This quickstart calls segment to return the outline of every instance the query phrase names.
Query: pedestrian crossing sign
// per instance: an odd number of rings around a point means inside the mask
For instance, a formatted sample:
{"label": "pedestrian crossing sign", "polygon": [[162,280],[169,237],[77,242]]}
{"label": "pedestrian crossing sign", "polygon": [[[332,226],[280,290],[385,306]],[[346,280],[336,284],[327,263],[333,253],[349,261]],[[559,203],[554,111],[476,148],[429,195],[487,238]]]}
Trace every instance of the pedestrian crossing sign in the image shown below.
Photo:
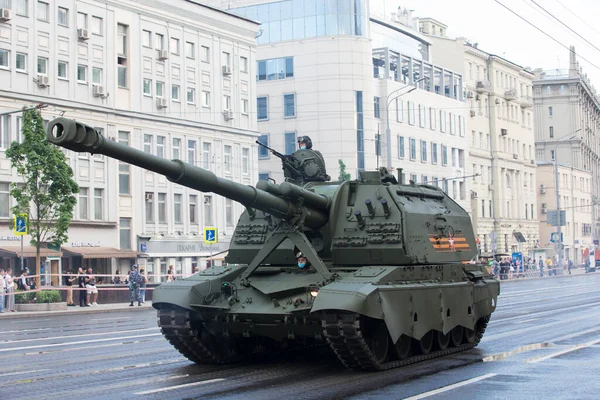
{"label": "pedestrian crossing sign", "polygon": [[28,234],[28,227],[27,218],[28,218],[27,214],[21,214],[19,215],[15,215],[15,217],[14,232],[16,236],[23,236]]}
{"label": "pedestrian crossing sign", "polygon": [[204,243],[207,244],[214,244],[218,242],[217,228],[215,227],[212,227],[208,228],[204,228]]}

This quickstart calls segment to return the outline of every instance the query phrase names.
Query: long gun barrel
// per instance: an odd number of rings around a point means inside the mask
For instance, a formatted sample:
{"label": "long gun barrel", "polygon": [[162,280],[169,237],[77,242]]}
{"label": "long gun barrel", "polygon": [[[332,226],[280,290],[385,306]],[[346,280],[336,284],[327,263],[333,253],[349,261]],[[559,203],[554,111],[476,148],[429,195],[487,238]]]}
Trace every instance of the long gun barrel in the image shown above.
{"label": "long gun barrel", "polygon": [[[107,139],[93,128],[75,121],[60,117],[50,122],[47,128],[47,135],[48,141],[54,144],[76,152],[88,152],[94,154],[103,154],[107,156],[157,173],[165,176],[172,182],[204,192],[211,192],[239,202],[244,206],[257,209],[283,219],[290,219],[300,214],[301,210],[291,201],[275,194],[220,178],[210,171],[185,163],[180,160],[167,160]],[[304,219],[304,225],[311,229],[318,229],[327,224],[328,218],[329,199],[324,197],[322,202],[312,200],[310,205],[302,205],[308,209]],[[303,192],[308,192],[307,196],[320,196],[305,190],[294,191],[289,198],[301,196]]]}

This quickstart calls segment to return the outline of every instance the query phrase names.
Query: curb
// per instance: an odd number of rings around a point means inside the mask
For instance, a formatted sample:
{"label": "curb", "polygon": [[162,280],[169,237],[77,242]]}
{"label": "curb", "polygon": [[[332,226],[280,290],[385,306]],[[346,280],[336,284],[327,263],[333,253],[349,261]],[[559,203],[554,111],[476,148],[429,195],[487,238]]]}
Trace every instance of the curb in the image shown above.
{"label": "curb", "polygon": [[596,275],[599,271],[595,271],[597,272],[585,273],[586,272],[580,273],[567,274],[552,276],[546,276],[542,277],[538,276],[529,278],[521,279],[504,280],[500,281],[502,284],[506,284],[522,282],[529,281],[546,280],[551,279],[564,279],[576,277],[581,276],[592,276]]}
{"label": "curb", "polygon": [[132,307],[126,306],[116,308],[108,308],[104,309],[100,308],[95,308],[79,310],[53,311],[27,312],[14,312],[16,313],[7,312],[0,314],[0,320],[9,319],[16,319],[33,318],[45,316],[59,316],[72,315],[97,314],[123,312],[134,312],[156,310],[151,306],[141,306],[143,307],[136,306]]}

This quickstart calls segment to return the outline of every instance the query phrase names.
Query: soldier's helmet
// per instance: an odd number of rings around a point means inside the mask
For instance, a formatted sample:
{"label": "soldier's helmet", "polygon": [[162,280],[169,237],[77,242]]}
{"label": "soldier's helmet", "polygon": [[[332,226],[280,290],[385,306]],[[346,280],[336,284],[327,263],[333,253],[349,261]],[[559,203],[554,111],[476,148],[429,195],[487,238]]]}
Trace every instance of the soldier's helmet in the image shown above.
{"label": "soldier's helmet", "polygon": [[297,138],[298,143],[305,143],[306,145],[306,149],[312,149],[312,141],[309,136],[301,136]]}

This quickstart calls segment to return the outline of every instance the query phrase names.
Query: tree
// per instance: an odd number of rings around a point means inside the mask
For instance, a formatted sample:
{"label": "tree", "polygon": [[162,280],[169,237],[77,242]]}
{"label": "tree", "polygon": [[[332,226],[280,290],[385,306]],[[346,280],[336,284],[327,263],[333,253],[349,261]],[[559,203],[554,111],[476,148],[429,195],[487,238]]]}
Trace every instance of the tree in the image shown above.
{"label": "tree", "polygon": [[[77,200],[75,194],[79,192],[79,187],[73,179],[73,171],[67,164],[65,155],[55,146],[47,142],[43,119],[39,110],[32,110],[23,112],[22,137],[22,143],[13,142],[5,155],[19,176],[23,179],[23,183],[12,182],[10,193],[17,203],[11,208],[14,214],[27,214],[29,222],[29,233],[31,237],[31,245],[36,247],[36,264],[33,272],[38,276],[40,272],[40,249],[43,243],[51,243],[58,246],[68,240],[67,234]],[[36,279],[38,288],[41,282],[39,277]]]}
{"label": "tree", "polygon": [[339,175],[338,180],[341,181],[348,181],[351,179],[351,175],[350,174],[346,172],[346,166],[342,159],[340,159],[338,160],[339,166]]}

